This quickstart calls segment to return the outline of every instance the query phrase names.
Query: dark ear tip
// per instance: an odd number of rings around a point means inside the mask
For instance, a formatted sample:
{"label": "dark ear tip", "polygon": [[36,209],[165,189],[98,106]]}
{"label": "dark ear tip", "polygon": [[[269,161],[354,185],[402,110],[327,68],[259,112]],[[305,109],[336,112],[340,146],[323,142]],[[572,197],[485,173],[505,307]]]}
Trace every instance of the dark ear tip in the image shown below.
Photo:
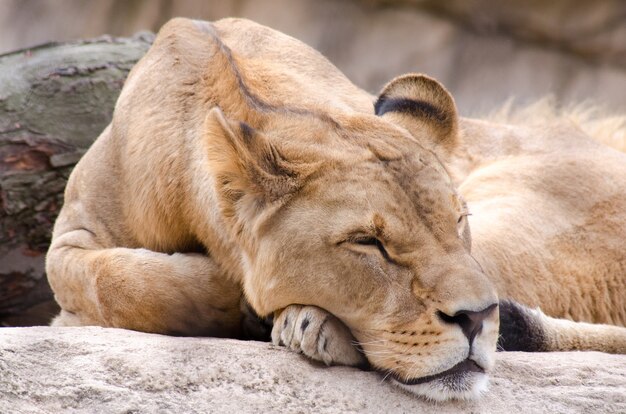
{"label": "dark ear tip", "polygon": [[381,115],[386,101],[396,98],[409,98],[412,100],[425,102],[431,106],[437,107],[441,111],[456,114],[456,106],[453,98],[449,91],[439,82],[435,79],[426,75],[418,73],[409,73],[395,78],[384,86],[374,106],[376,115]]}
{"label": "dark ear tip", "polygon": [[374,104],[374,111],[375,115],[379,116],[383,114],[381,110],[384,103],[387,99],[386,95],[383,93],[381,93],[378,98]]}
{"label": "dark ear tip", "polygon": [[400,76],[389,82],[383,89],[374,105],[374,111],[376,115],[385,117],[391,122],[403,127],[415,137],[429,136],[428,145],[443,146],[447,151],[451,151],[457,143],[458,129],[458,119],[455,102],[451,95],[438,81],[425,75],[412,73]]}

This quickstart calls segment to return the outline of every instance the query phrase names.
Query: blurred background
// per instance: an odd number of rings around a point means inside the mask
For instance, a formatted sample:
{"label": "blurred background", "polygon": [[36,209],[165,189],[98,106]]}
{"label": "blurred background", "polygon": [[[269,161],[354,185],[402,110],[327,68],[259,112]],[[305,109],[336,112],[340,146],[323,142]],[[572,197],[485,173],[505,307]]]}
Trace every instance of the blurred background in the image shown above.
{"label": "blurred background", "polygon": [[[0,326],[47,324],[58,310],[45,276],[44,262],[53,223],[63,202],[63,188],[73,166],[107,124],[128,71],[148,48],[152,38],[149,34],[134,36],[139,31],[157,31],[164,22],[177,15],[213,21],[228,16],[246,17],[296,37],[322,52],[357,85],[374,94],[392,77],[409,72],[424,72],[442,81],[453,94],[463,116],[486,116],[512,98],[519,107],[551,95],[560,106],[589,101],[603,108],[605,114],[626,114],[626,0],[217,0],[0,0]],[[106,35],[134,38],[115,39]],[[96,41],[76,41],[97,37]]]}
{"label": "blurred background", "polygon": [[613,112],[626,113],[626,0],[285,0],[0,0],[0,53],[51,41],[62,41],[103,35],[128,36],[142,30],[155,31],[172,16],[185,16],[209,20],[230,16],[246,17],[294,36],[319,50],[344,72],[353,82],[371,92],[376,92],[393,76],[412,71],[424,72],[442,81],[455,96],[462,115],[478,115],[490,110],[513,96],[518,103],[526,103],[552,93],[562,103],[592,100]]}

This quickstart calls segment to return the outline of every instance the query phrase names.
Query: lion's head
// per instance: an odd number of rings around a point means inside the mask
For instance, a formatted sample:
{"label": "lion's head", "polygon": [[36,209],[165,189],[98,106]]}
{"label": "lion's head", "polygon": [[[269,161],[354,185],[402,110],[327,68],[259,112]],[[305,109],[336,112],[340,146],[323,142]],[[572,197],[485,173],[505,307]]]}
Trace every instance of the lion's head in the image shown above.
{"label": "lion's head", "polygon": [[294,304],[316,305],[334,314],[350,328],[373,367],[384,372],[409,391],[435,399],[474,397],[484,386],[493,362],[498,330],[497,298],[495,290],[471,255],[466,206],[455,189],[441,160],[457,145],[457,116],[453,98],[438,82],[421,75],[407,75],[394,80],[384,88],[371,114],[341,113],[301,116],[275,111],[244,123],[228,119],[216,108],[209,114],[205,127],[212,142],[210,157],[220,204],[243,248],[245,272],[244,287],[249,301],[260,315]]}

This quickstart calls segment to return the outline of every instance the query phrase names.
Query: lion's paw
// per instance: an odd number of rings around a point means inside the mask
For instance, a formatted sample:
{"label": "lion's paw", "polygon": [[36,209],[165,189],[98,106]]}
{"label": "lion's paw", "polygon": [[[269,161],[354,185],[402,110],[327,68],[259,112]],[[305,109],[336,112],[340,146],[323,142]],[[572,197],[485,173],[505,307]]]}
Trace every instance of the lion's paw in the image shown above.
{"label": "lion's paw", "polygon": [[272,332],[272,342],[276,345],[283,345],[296,352],[301,353],[315,360],[321,361],[328,365],[364,366],[368,363],[361,351],[354,345],[355,340],[348,328],[338,319],[333,315],[315,306],[290,305],[281,311],[274,321]]}

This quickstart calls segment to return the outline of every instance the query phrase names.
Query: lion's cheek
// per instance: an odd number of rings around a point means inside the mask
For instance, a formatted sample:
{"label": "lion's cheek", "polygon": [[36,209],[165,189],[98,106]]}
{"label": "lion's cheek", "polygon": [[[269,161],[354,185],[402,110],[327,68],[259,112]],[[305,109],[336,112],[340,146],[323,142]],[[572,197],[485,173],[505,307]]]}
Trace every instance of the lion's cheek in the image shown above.
{"label": "lion's cheek", "polygon": [[[244,272],[242,283],[247,299],[257,313],[264,316],[293,304],[317,306],[333,314],[346,323],[355,319],[360,319],[372,314],[369,304],[374,303],[372,296],[377,290],[380,295],[380,290],[364,281],[360,272],[340,262],[336,263],[327,251],[318,251],[310,246],[299,251],[308,251],[307,256],[293,251],[292,246],[277,245],[271,242],[261,243],[254,257],[245,257],[242,261]],[[320,260],[311,260],[312,256],[325,258]]]}
{"label": "lion's cheek", "polygon": [[354,295],[350,290],[348,284],[339,283],[341,278],[334,274],[314,274],[304,277],[298,273],[291,274],[270,272],[264,275],[257,271],[248,273],[244,279],[244,291],[248,300],[257,313],[261,315],[268,315],[275,311],[294,304],[317,306],[333,314],[351,328],[360,327],[372,319],[371,315],[380,313],[380,309],[375,308],[376,300],[368,301]]}
{"label": "lion's cheek", "polygon": [[[257,260],[255,266],[248,269],[244,274],[243,285],[244,292],[250,304],[259,315],[268,315],[275,311],[293,304],[308,305],[314,305],[325,309],[324,305],[332,302],[333,298],[329,298],[328,289],[323,288],[329,284],[323,278],[317,275],[310,275],[305,277],[299,272],[294,272],[291,267],[281,267],[273,266],[274,262]],[[331,308],[326,310],[332,312]]]}

